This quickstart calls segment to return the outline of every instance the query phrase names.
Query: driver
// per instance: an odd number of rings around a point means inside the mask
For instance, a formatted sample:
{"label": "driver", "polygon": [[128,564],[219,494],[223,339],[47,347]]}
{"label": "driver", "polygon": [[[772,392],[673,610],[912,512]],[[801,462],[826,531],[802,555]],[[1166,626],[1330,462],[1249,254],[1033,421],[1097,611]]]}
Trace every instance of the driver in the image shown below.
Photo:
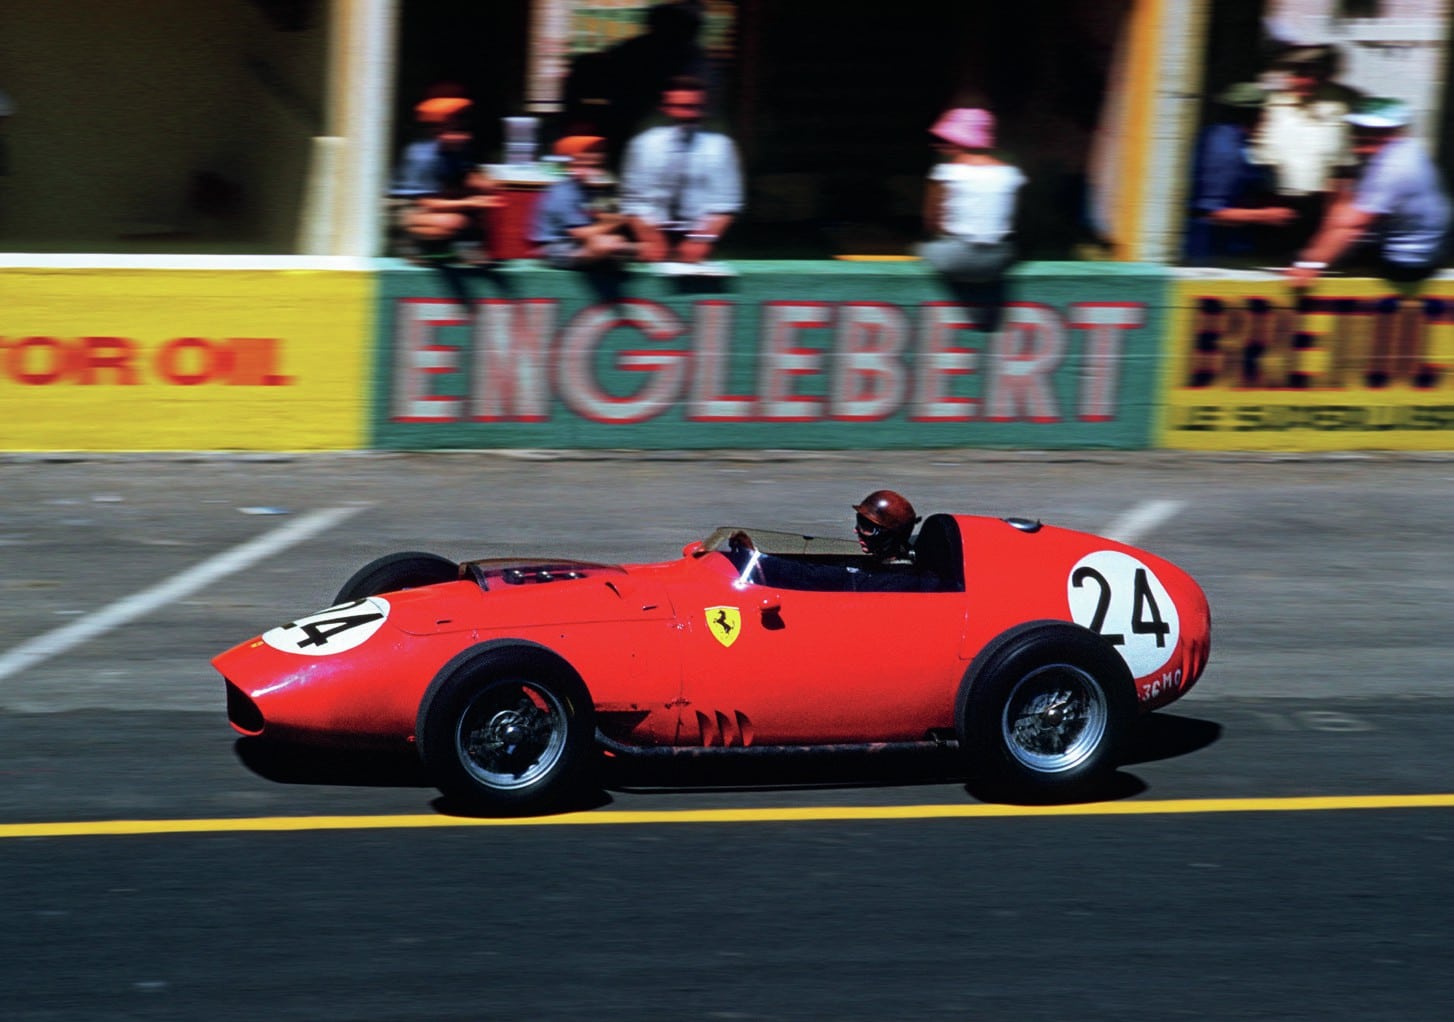
{"label": "driver", "polygon": [[912,565],[911,536],[915,524],[920,520],[910,502],[897,492],[885,489],[872,492],[853,508],[856,513],[855,531],[861,550],[880,564]]}
{"label": "driver", "polygon": [[[855,535],[868,560],[863,564],[818,564],[787,557],[758,554],[757,559],[763,584],[813,591],[907,592],[938,591],[941,582],[935,573],[921,570],[914,565],[911,538],[914,526],[920,520],[909,501],[893,490],[875,490],[855,506]],[[734,549],[756,550],[751,538],[743,531],[730,536],[729,546]]]}

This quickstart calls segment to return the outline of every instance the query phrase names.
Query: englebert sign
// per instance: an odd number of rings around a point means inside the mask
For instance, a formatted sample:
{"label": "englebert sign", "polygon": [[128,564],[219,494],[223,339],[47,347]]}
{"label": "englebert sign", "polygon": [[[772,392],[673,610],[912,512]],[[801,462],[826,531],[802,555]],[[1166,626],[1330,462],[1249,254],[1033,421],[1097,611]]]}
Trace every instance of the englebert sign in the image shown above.
{"label": "englebert sign", "polygon": [[[1145,326],[1145,304],[1133,301],[1070,302],[1063,311],[1042,303],[1011,302],[997,332],[977,330],[974,311],[958,303],[930,301],[908,308],[887,302],[775,300],[742,306],[728,300],[704,299],[692,302],[685,315],[661,302],[641,299],[595,304],[565,316],[558,299],[483,299],[467,311],[450,299],[404,298],[395,302],[387,418],[396,423],[524,423],[549,421],[561,409],[597,424],[631,424],[674,415],[687,422],[876,422],[901,417],[913,422],[1104,422],[1115,419],[1128,334]],[[744,353],[736,319],[754,315],[755,348]]]}

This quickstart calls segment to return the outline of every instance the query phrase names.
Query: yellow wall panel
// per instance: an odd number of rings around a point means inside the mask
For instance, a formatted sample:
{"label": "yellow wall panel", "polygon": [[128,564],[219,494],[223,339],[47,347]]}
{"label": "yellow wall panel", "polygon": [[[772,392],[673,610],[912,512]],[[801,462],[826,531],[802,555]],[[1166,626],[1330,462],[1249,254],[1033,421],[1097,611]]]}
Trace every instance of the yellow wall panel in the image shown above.
{"label": "yellow wall panel", "polygon": [[1173,285],[1161,412],[1157,430],[1158,447],[1212,450],[1454,450],[1454,282],[1438,279],[1400,290],[1380,280],[1329,277],[1308,293],[1296,293],[1280,280],[1185,280]]}
{"label": "yellow wall panel", "polygon": [[369,273],[314,270],[0,268],[0,451],[274,450],[354,449],[364,447],[373,283]]}

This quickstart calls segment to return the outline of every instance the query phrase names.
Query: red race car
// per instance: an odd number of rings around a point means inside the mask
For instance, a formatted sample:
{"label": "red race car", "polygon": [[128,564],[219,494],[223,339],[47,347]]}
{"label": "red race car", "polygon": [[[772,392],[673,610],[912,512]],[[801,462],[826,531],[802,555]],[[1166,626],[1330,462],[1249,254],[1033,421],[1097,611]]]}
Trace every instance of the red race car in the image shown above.
{"label": "red race car", "polygon": [[265,632],[217,656],[232,726],[243,735],[295,743],[416,746],[432,782],[447,794],[492,811],[538,811],[589,784],[601,753],[638,758],[958,746],[982,788],[1037,800],[1084,797],[1115,768],[1118,747],[1138,714],[1174,702],[1196,682],[1209,658],[1210,620],[1206,597],[1192,578],[1173,564],[1123,543],[1026,520],[937,514],[927,517],[913,542],[913,578],[868,586],[875,567],[854,542],[729,527],[685,547],[682,558],[659,563],[612,565],[557,559],[456,561],[425,553],[398,553],[375,560],[346,581],[334,606]]}

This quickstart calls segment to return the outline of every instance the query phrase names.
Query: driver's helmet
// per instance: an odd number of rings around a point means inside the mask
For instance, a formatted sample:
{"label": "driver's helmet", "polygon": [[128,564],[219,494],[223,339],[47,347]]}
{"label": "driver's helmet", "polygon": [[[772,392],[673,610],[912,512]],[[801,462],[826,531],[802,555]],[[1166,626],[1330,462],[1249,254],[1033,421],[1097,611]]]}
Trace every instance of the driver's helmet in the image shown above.
{"label": "driver's helmet", "polygon": [[911,533],[918,518],[912,505],[906,498],[892,490],[878,490],[871,493],[853,508],[857,514],[855,529],[861,548],[870,555],[879,558],[888,558],[902,555],[908,552]]}

